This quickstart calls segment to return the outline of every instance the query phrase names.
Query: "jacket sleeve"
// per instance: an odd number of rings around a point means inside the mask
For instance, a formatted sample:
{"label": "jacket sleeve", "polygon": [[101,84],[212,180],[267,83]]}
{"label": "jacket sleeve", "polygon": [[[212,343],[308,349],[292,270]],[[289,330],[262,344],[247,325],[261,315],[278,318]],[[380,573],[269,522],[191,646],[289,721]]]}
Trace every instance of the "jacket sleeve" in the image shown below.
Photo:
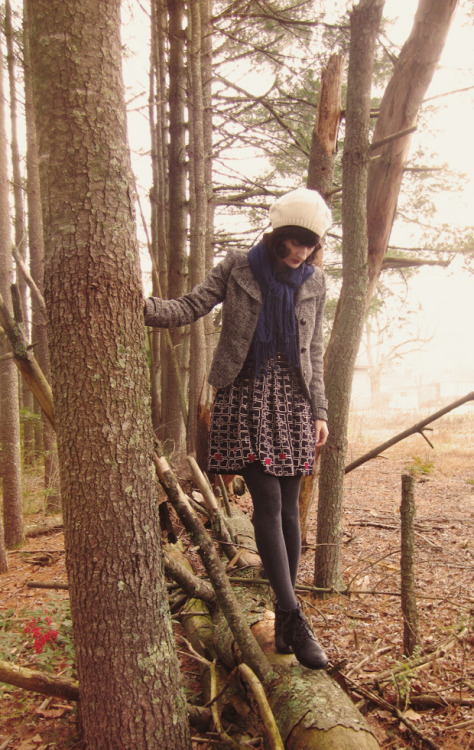
{"label": "jacket sleeve", "polygon": [[328,403],[325,396],[324,379],[323,337],[322,328],[326,292],[325,277],[322,273],[322,280],[324,287],[324,291],[319,300],[316,312],[316,317],[314,330],[311,342],[311,351],[312,373],[311,381],[309,387],[311,398],[312,411],[315,419],[319,419],[327,421],[327,407]]}
{"label": "jacket sleeve", "polygon": [[193,322],[211,311],[214,307],[225,299],[228,280],[234,263],[233,254],[231,250],[223,260],[212,269],[202,283],[193,288],[191,292],[177,299],[166,300],[156,297],[152,297],[145,300],[145,324],[149,326],[167,328],[183,326]]}

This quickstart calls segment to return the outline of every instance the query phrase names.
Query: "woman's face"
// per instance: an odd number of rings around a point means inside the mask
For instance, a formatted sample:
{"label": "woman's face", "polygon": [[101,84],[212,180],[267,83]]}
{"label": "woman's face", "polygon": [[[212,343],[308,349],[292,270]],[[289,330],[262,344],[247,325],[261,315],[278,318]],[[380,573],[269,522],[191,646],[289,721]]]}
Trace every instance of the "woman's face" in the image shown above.
{"label": "woman's face", "polygon": [[281,263],[293,269],[298,268],[311,254],[315,250],[315,245],[309,246],[304,245],[294,239],[288,238],[283,243],[288,251],[286,257],[280,259]]}

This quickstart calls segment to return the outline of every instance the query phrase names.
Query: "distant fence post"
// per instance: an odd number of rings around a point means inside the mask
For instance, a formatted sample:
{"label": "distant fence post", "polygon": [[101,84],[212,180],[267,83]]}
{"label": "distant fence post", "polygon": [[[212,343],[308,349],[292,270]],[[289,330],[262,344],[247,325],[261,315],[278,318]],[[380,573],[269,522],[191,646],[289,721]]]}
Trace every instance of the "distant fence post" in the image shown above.
{"label": "distant fence post", "polygon": [[414,568],[415,546],[414,521],[415,515],[414,476],[405,472],[402,476],[402,495],[400,512],[401,516],[401,602],[404,624],[404,652],[405,656],[411,656],[418,642],[418,618],[415,593],[415,572]]}

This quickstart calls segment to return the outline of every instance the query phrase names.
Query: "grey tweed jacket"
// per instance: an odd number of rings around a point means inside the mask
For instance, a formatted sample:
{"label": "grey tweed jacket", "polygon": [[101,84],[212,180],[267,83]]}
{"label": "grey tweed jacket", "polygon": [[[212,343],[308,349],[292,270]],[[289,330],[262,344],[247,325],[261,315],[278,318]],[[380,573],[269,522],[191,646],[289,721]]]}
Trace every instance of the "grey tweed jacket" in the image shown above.
{"label": "grey tweed jacket", "polygon": [[[187,294],[177,299],[166,300],[154,297],[147,299],[145,303],[145,322],[148,326],[170,328],[186,325],[209,313],[217,304],[222,303],[222,329],[208,378],[210,384],[218,388],[228,386],[240,372],[249,351],[255,332],[262,302],[261,292],[248,263],[247,252],[231,249],[222,261],[211,270],[204,281]],[[322,270],[316,267],[314,274],[297,290],[295,301],[300,357],[300,373],[315,419],[327,419],[327,403],[324,390],[323,367],[322,317],[325,298],[325,278]]]}

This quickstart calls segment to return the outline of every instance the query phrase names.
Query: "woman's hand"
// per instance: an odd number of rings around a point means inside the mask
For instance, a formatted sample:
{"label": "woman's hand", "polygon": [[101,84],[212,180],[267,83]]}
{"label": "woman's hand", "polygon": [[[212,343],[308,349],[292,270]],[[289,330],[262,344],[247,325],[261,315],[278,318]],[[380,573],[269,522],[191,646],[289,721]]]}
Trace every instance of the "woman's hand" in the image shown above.
{"label": "woman's hand", "polygon": [[315,427],[316,447],[322,447],[326,442],[329,434],[327,425],[326,421],[322,420],[315,420]]}

